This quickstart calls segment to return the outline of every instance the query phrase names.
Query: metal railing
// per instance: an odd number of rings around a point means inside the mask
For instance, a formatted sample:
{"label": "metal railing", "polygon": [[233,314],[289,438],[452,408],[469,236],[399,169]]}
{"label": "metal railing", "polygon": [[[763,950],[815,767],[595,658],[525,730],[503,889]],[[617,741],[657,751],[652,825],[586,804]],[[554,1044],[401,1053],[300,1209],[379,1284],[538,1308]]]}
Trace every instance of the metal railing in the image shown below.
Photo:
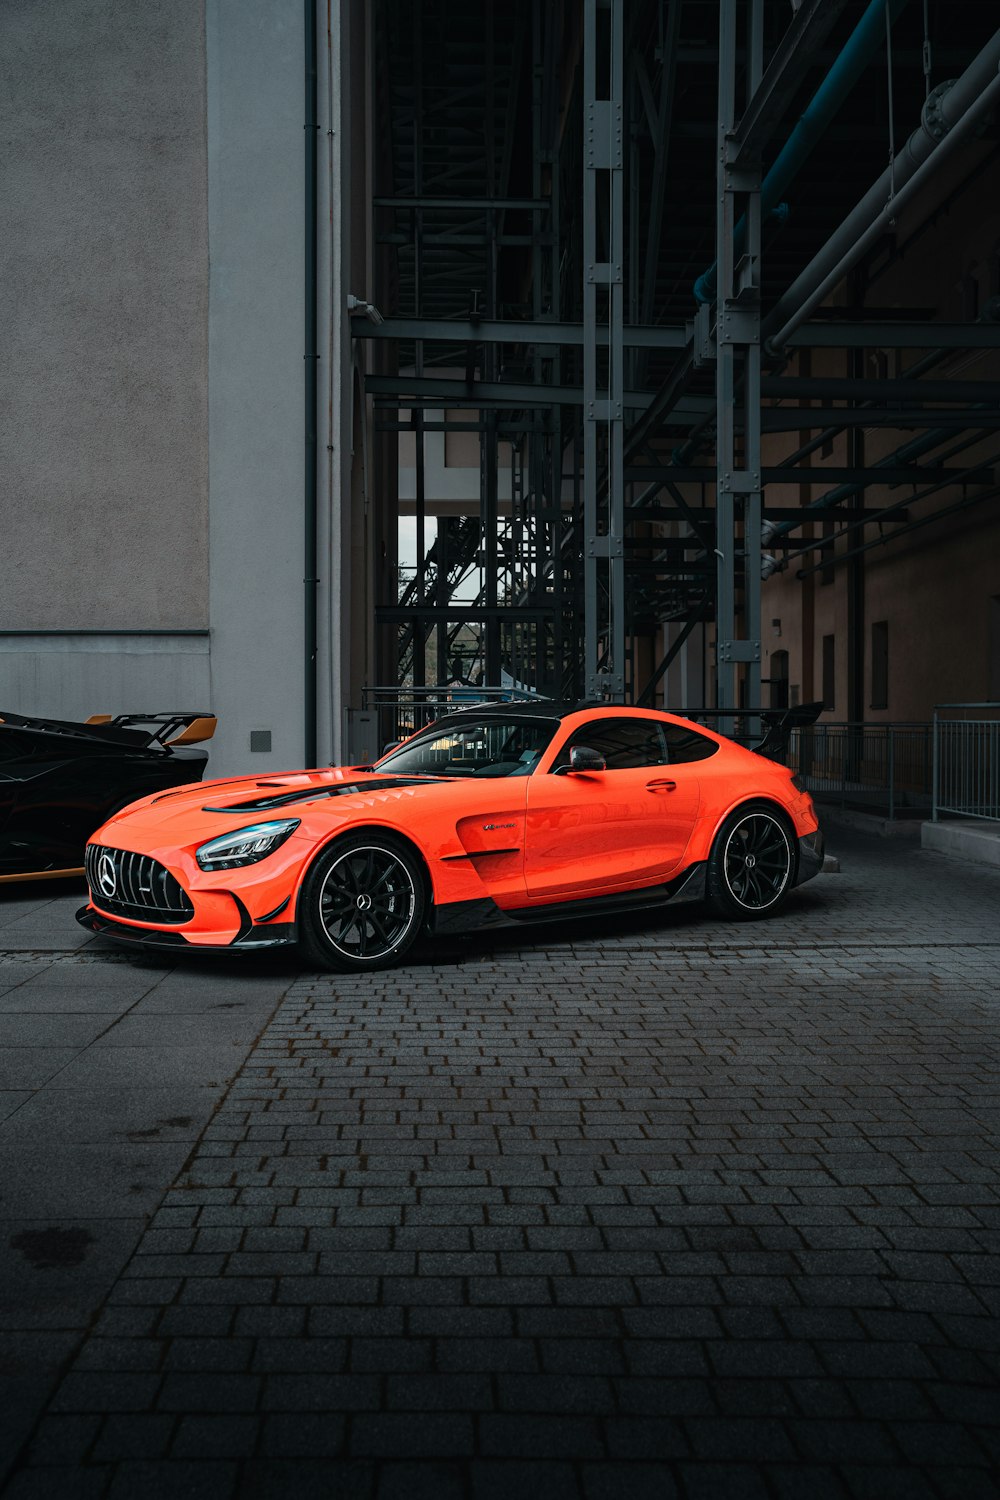
{"label": "metal railing", "polygon": [[933,725],[933,794],[932,817],[936,821],[941,814],[1000,822],[1000,702],[950,703],[935,705]]}
{"label": "metal railing", "polygon": [[787,763],[798,772],[810,792],[823,803],[894,820],[924,816],[931,810],[933,799],[933,726],[928,722],[824,723],[793,731]]}
{"label": "metal railing", "polygon": [[[933,725],[925,721],[897,721],[877,724],[845,721],[818,723],[790,730],[788,751],[780,758],[798,773],[810,793],[824,805],[867,813],[894,821],[927,815],[933,799]],[[760,710],[726,710],[733,722],[732,738],[754,749],[760,738]],[[716,728],[724,711],[712,709],[689,710],[686,716]]]}

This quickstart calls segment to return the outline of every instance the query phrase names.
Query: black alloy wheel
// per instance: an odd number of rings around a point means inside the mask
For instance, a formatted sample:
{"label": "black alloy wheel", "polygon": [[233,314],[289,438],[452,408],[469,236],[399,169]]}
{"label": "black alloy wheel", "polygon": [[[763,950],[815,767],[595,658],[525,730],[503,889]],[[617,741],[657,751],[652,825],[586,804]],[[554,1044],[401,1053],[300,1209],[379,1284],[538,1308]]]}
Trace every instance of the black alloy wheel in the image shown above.
{"label": "black alloy wheel", "polygon": [[751,921],[773,915],[784,905],[793,884],[796,857],[794,840],[785,818],[775,809],[763,804],[751,804],[731,815],[717,835],[709,861],[707,890],[710,904],[718,914],[731,920]]}
{"label": "black alloy wheel", "polygon": [[307,876],[301,897],[300,942],[306,956],[320,967],[345,972],[376,970],[398,963],[411,948],[420,931],[426,906],[425,882],[417,860],[403,844],[372,830],[370,834],[360,833],[338,841],[321,856]]}

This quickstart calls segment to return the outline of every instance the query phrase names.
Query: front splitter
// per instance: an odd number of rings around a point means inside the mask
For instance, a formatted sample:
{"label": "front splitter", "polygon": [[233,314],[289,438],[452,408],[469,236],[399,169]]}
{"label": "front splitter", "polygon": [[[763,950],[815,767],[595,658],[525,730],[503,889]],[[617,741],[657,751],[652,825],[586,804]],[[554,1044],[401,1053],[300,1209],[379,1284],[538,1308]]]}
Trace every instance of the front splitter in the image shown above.
{"label": "front splitter", "polygon": [[81,926],[97,935],[129,946],[161,951],[197,953],[205,952],[228,953],[252,951],[294,945],[296,939],[295,925],[291,923],[256,925],[240,931],[231,943],[219,944],[192,943],[182,933],[136,927],[114,920],[87,904],[76,913],[76,919]]}

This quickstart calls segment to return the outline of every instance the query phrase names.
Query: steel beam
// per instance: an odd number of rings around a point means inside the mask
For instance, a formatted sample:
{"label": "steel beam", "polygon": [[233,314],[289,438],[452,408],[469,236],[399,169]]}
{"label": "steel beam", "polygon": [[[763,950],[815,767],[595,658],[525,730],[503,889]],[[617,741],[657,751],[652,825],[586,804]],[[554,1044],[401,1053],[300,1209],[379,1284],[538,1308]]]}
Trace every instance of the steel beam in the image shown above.
{"label": "steel beam", "polygon": [[992,431],[1000,427],[1000,407],[963,409],[925,407],[885,409],[866,407],[851,408],[847,407],[767,407],[762,413],[762,431],[767,432],[780,432],[821,428],[882,427],[890,429],[920,428],[957,430],[976,429]]}
{"label": "steel beam", "polygon": [[864,401],[913,403],[933,400],[958,403],[1000,402],[1000,381],[951,380],[947,379],[932,380],[899,378],[876,379],[824,377],[768,376],[761,380],[761,392],[764,397],[776,399]]}
{"label": "steel beam", "polygon": [[[365,376],[365,386],[367,393],[377,397],[398,398],[395,404],[406,407],[421,401],[444,408],[498,406],[539,408],[548,405],[583,405],[586,399],[585,388],[556,385],[535,385],[529,382],[487,381],[466,382],[462,380],[403,376]],[[686,397],[678,401],[676,409],[660,420],[685,427],[708,413],[711,407],[710,399],[705,397]],[[619,397],[626,408],[643,409],[653,398],[646,392],[626,391]]]}
{"label": "steel beam", "polygon": [[505,197],[489,198],[479,198],[460,196],[416,194],[404,196],[376,196],[371,200],[375,209],[394,209],[499,212],[530,212],[537,208],[548,208],[549,200],[545,199]]}
{"label": "steel beam", "polygon": [[[913,465],[873,466],[864,467],[841,466],[802,468],[791,466],[763,467],[759,472],[762,484],[822,485],[827,484],[917,484],[935,480],[945,483],[952,479],[956,482],[994,482],[994,470],[986,465],[980,472],[981,477],[970,480],[968,469],[943,467],[931,468]],[[708,465],[683,467],[675,466],[629,465],[625,471],[626,482],[639,482],[664,485],[668,482],[713,485],[716,479],[716,470]]]}
{"label": "steel beam", "polygon": [[802,69],[813,61],[842,12],[847,8],[848,0],[804,0],[774,52],[766,72],[748,104],[734,132],[734,142],[737,163],[759,157],[802,84]]}
{"label": "steel beam", "polygon": [[1000,322],[984,323],[943,323],[824,319],[802,324],[791,333],[787,342],[789,348],[845,348],[852,347],[940,349],[951,348],[1000,348]]}
{"label": "steel beam", "polygon": [[511,622],[524,618],[549,619],[553,612],[551,607],[513,605],[509,606],[461,605],[450,603],[445,606],[424,606],[420,610],[404,605],[376,607],[376,616],[380,623],[402,623],[421,622],[425,624],[444,622],[454,622],[485,623],[491,621],[504,621]]}
{"label": "steel beam", "polygon": [[[717,307],[716,328],[716,624],[717,706],[722,712],[720,732],[732,732],[732,711],[738,708],[742,666],[748,703],[757,704],[760,698],[760,552],[762,495],[761,446],[760,276],[761,170],[759,158],[748,161],[735,141],[737,20],[737,0],[720,0],[720,19],[716,204]],[[761,82],[763,46],[763,0],[751,0],[746,10],[748,22],[746,88],[752,99]],[[739,578],[738,553],[742,562],[744,634],[737,633],[736,600]],[[738,383],[742,388],[743,442],[738,450],[736,416]],[[736,260],[736,225],[742,201],[744,236],[740,259]],[[742,537],[737,536],[737,522],[742,520]]]}
{"label": "steel beam", "polygon": [[[351,320],[352,335],[357,338],[375,340],[398,339],[465,344],[490,342],[550,346],[583,346],[584,324],[552,321],[543,315],[538,320],[488,319],[422,319],[388,318],[376,324],[363,314],[354,314]],[[687,340],[686,330],[681,326],[629,325],[623,326],[623,342],[628,347],[656,349],[683,349]],[[609,335],[606,327],[599,327],[596,334],[599,345],[606,347]]]}
{"label": "steel beam", "polygon": [[[623,533],[624,489],[623,466],[624,406],[624,214],[623,210],[624,144],[624,0],[584,0],[583,314],[584,548],[584,660],[586,695],[622,700],[625,693],[625,598]],[[601,433],[605,439],[606,504],[598,506],[598,454]],[[599,370],[597,329],[605,321],[608,332],[605,370]],[[606,241],[601,255],[598,249],[598,220],[604,218]],[[608,34],[602,46],[600,17],[607,16]]]}
{"label": "steel beam", "polygon": [[[643,505],[627,509],[626,519],[656,523],[685,520],[694,527],[715,520],[715,509],[710,507],[679,507]],[[764,519],[785,523],[793,530],[817,519],[843,519],[845,513],[842,507],[834,505],[804,508],[800,507],[774,506],[765,504],[763,512]],[[902,520],[907,518],[907,509],[900,507],[870,509],[862,513],[862,519],[874,521],[891,519]],[[658,545],[665,539],[654,539]],[[699,543],[703,546],[703,540],[698,536]]]}

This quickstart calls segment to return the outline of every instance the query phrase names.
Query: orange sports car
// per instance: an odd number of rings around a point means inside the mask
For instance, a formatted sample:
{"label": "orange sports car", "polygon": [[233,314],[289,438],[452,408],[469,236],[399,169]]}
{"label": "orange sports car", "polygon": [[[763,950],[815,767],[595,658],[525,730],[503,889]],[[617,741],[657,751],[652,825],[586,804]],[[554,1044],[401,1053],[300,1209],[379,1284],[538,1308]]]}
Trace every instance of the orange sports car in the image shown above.
{"label": "orange sports car", "polygon": [[537,702],[469,706],[420,731],[371,766],[315,770],[203,783],[146,797],[109,819],[86,847],[90,899],[77,918],[95,934],[157,948],[242,950],[296,943],[310,965],[341,971],[375,970],[401,962],[419,935],[704,900],[720,917],[749,921],[778,913],[794,887],[820,872],[824,848],[811,798],[792,771],[699,725],[667,713],[608,705],[568,709]]}

